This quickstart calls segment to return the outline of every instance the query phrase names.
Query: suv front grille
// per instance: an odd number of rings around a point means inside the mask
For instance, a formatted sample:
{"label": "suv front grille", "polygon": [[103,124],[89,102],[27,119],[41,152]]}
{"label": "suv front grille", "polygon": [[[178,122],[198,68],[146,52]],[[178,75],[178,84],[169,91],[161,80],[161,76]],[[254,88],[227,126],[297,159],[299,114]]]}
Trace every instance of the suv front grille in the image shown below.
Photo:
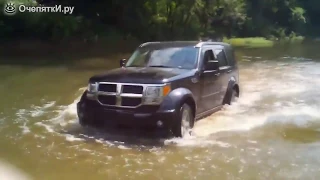
{"label": "suv front grille", "polygon": [[126,84],[116,83],[107,83],[103,82],[98,84],[98,94],[97,99],[100,104],[108,106],[119,107],[126,107],[131,108],[138,107],[142,102],[143,93],[144,89],[143,85]]}
{"label": "suv front grille", "polygon": [[117,85],[115,84],[99,84],[98,89],[98,91],[107,92],[114,92],[114,94],[117,90]]}
{"label": "suv front grille", "polygon": [[124,93],[129,93],[138,94],[142,94],[143,92],[143,86],[129,85],[123,85],[122,88],[123,88],[122,91]]}
{"label": "suv front grille", "polygon": [[110,96],[100,95],[99,94],[98,99],[102,104],[109,105],[116,105],[116,96]]}
{"label": "suv front grille", "polygon": [[121,102],[122,104],[120,105],[125,106],[137,106],[141,104],[142,100],[142,98],[136,98],[126,97],[122,97],[122,102]]}

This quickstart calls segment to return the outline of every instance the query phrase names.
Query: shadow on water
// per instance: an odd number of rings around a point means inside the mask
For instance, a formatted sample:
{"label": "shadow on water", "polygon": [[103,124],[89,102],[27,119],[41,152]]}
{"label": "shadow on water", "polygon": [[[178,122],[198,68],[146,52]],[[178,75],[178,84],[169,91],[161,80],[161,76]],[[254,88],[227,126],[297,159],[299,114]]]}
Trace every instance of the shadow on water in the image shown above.
{"label": "shadow on water", "polygon": [[149,148],[156,147],[164,147],[164,140],[169,138],[172,136],[166,131],[157,131],[142,129],[135,129],[123,127],[110,128],[104,127],[97,128],[89,127],[82,127],[79,125],[73,125],[63,129],[58,132],[65,135],[71,135],[75,138],[81,139],[88,143],[95,142],[104,142],[107,144],[117,145],[121,145],[127,147]]}

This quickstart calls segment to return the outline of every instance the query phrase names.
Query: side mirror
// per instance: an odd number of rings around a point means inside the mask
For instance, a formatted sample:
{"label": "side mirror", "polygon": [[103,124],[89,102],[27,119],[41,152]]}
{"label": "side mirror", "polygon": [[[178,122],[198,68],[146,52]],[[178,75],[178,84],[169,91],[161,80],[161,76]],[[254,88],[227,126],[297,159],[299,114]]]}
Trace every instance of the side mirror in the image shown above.
{"label": "side mirror", "polygon": [[121,59],[120,62],[120,67],[124,67],[127,61],[126,59]]}
{"label": "side mirror", "polygon": [[211,60],[207,62],[204,67],[204,71],[218,71],[219,69],[219,62],[215,60]]}

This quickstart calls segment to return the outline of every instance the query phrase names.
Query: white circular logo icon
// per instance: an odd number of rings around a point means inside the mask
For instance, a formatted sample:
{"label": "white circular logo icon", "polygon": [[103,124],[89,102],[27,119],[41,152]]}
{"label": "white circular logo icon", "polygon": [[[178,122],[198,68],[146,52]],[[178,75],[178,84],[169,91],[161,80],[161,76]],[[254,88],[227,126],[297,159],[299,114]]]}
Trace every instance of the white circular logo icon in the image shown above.
{"label": "white circular logo icon", "polygon": [[12,15],[16,14],[17,10],[17,9],[16,5],[12,2],[7,2],[4,6],[4,14],[8,15]]}

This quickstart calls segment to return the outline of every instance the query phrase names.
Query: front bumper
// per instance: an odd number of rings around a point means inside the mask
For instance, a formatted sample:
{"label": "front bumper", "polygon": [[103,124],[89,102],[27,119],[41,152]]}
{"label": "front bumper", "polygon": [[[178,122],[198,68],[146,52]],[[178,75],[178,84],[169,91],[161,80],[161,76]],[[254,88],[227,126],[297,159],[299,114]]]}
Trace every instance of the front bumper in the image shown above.
{"label": "front bumper", "polygon": [[117,125],[123,126],[143,128],[169,128],[173,126],[177,118],[175,110],[160,110],[156,108],[151,108],[149,112],[146,111],[146,109],[143,111],[134,109],[120,108],[110,108],[100,105],[96,101],[92,100],[85,100],[77,103],[77,111],[79,119],[80,124],[90,125],[97,126],[95,125],[102,126],[119,126]]}

